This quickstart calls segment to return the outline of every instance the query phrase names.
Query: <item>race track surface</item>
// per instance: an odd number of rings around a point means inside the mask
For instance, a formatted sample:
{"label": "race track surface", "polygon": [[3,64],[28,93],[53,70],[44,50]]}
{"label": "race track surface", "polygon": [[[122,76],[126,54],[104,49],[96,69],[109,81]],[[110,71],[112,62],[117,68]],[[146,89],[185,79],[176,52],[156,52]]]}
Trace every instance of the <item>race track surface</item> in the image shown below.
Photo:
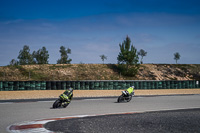
{"label": "race track surface", "polygon": [[[183,121],[182,118],[188,118],[184,122],[188,120],[195,121],[198,116],[199,112],[200,104],[200,95],[184,95],[180,96],[167,96],[145,97],[135,97],[128,103],[117,103],[117,98],[88,99],[77,100],[73,100],[71,104],[67,108],[63,109],[51,109],[52,105],[54,101],[24,102],[13,103],[13,102],[7,103],[9,102],[0,102],[0,129],[1,133],[5,133],[8,132],[7,127],[23,122],[43,119],[63,117],[82,115],[91,115],[112,114],[116,114],[130,112],[140,113],[138,114],[133,114],[129,117],[135,117],[138,121],[130,121],[130,124],[137,129],[142,127],[146,127],[149,124],[151,128],[155,123],[164,122],[158,118],[165,117],[166,120],[167,118],[166,125],[169,124],[174,120],[179,120]],[[182,112],[182,115],[179,111],[163,113],[155,112],[150,111],[161,111],[178,110],[180,109],[193,109],[186,111]],[[118,115],[114,115],[117,119],[121,118],[126,119],[127,115],[120,116]],[[127,130],[123,128],[126,124],[121,121],[123,125],[120,129],[115,129],[120,131]],[[143,124],[140,125],[136,122],[146,121],[147,118],[149,121],[148,123],[142,122]],[[96,117],[86,117],[82,119],[96,119]],[[101,116],[97,116],[101,120],[105,121]],[[194,123],[188,122],[192,125],[198,124],[200,123]],[[51,126],[49,127],[47,122],[44,126],[48,126],[47,128],[51,128]],[[154,127],[154,129],[159,131],[159,127]],[[190,116],[191,117],[183,117],[181,116]],[[91,126],[92,127],[98,128],[99,127]],[[113,121],[117,124],[116,120]],[[150,113],[144,113],[148,111]],[[107,117],[113,117],[112,115]],[[87,125],[87,121],[85,124]],[[172,118],[174,119],[167,119]]]}
{"label": "race track surface", "polygon": [[185,109],[181,110],[163,111],[152,112],[140,113],[126,114],[110,115],[96,116],[80,118],[69,119],[61,120],[50,122],[44,125],[45,128],[49,130],[54,132],[71,133],[134,133],[157,133],[172,132],[181,133],[185,132],[190,133],[199,133],[200,131],[200,108],[196,109]]}

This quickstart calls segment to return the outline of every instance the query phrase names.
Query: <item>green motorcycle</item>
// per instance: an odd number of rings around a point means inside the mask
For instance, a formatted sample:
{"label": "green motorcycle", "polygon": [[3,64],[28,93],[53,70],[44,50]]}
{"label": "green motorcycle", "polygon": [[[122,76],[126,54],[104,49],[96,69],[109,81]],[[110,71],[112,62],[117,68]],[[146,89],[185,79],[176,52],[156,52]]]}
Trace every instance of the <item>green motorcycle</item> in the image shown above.
{"label": "green motorcycle", "polygon": [[53,108],[62,108],[60,107],[66,108],[70,103],[72,99],[73,95],[73,90],[71,87],[70,89],[65,91],[64,93],[60,95],[58,99],[53,103]]}

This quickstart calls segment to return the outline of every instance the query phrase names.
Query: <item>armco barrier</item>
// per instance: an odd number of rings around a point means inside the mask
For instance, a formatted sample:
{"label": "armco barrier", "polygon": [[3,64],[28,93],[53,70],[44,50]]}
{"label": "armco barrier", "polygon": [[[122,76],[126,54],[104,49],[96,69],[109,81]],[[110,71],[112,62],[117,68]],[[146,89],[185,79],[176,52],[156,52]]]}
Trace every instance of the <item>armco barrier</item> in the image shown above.
{"label": "armco barrier", "polygon": [[136,90],[137,89],[176,89],[195,88],[200,88],[200,81],[193,80],[177,81],[157,81],[153,80],[149,81],[145,80],[140,81],[138,80],[95,80],[97,81],[91,80],[87,80],[85,81],[0,81],[0,91],[7,91],[26,90],[64,90],[70,87],[71,87],[77,90],[113,90],[126,89],[129,87],[134,85]]}

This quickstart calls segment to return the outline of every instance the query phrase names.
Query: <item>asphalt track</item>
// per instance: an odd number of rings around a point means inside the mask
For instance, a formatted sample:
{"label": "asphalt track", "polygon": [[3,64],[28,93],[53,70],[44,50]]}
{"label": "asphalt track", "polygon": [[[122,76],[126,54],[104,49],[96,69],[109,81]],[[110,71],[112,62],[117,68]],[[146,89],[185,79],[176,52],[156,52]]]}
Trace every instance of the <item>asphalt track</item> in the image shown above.
{"label": "asphalt track", "polygon": [[[184,95],[180,96],[166,96],[144,97],[135,97],[128,103],[116,103],[116,98],[87,99],[73,100],[71,104],[67,108],[63,109],[50,109],[54,101],[41,101],[37,102],[25,101],[21,101],[16,103],[10,102],[0,102],[0,129],[1,133],[8,132],[7,128],[18,123],[28,121],[38,120],[43,119],[65,117],[71,116],[88,115],[101,115],[99,116],[91,116],[82,118],[78,118],[70,120],[55,121],[46,123],[44,126],[49,130],[49,129],[61,132],[97,132],[95,131],[104,132],[115,131],[122,132],[133,132],[131,131],[140,132],[144,132],[148,129],[153,132],[161,131],[161,129],[166,129],[162,132],[179,132],[183,131],[190,132],[200,132],[199,121],[200,95]],[[70,124],[70,122],[78,121],[76,124],[72,124],[72,128],[68,129],[69,127],[65,124],[62,129],[58,126],[63,123],[62,122]],[[132,112],[135,114],[119,115],[110,115],[108,116],[104,114],[115,114],[126,113],[128,112]],[[107,127],[104,124],[110,125],[115,125],[110,130],[109,128],[105,131],[103,131],[103,127]],[[168,126],[162,128],[163,125],[155,126],[156,123],[160,124],[161,123]],[[179,110],[181,109],[190,109],[188,110]],[[132,118],[130,121],[126,118]],[[51,126],[52,123],[57,126]],[[80,127],[88,127],[89,127],[83,129]],[[185,130],[189,128],[194,130]],[[106,118],[110,118],[108,122]],[[165,118],[163,122],[161,118]],[[180,127],[177,131],[177,126]],[[52,122],[59,122],[56,124]],[[87,119],[90,121],[92,122],[88,122]],[[82,123],[83,126],[81,126],[81,121]],[[137,122],[142,122],[140,124]],[[128,125],[131,127],[126,127]],[[131,122],[128,124],[125,123]],[[138,129],[142,129],[141,131]],[[100,123],[99,125],[98,120]]]}

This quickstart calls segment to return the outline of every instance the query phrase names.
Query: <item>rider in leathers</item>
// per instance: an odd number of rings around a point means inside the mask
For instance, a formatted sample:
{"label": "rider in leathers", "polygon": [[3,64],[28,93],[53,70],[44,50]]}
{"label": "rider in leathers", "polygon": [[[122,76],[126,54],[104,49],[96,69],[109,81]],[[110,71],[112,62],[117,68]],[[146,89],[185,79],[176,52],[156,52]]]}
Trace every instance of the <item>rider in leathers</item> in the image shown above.
{"label": "rider in leathers", "polygon": [[122,91],[126,96],[130,96],[128,95],[132,94],[134,95],[134,86],[132,86],[127,89],[128,90]]}

